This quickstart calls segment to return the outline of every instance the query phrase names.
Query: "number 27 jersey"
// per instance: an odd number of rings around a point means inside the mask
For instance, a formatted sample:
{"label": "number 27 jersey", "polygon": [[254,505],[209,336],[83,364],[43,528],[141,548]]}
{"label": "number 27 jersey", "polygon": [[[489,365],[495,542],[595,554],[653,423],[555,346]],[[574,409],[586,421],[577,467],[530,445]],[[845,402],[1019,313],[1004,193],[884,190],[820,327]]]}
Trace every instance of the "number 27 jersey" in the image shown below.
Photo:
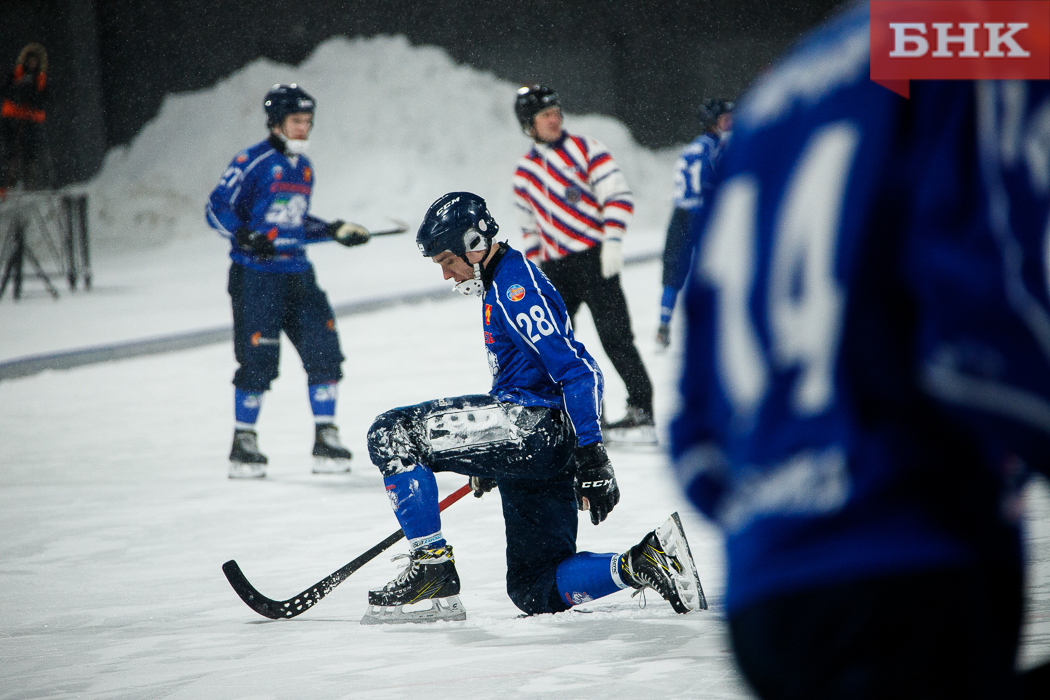
{"label": "number 27 jersey", "polygon": [[577,433],[578,444],[585,445],[601,441],[599,420],[604,381],[598,365],[574,335],[563,300],[546,276],[517,250],[506,248],[495,261],[493,277],[485,292],[482,309],[484,336],[493,382],[491,394],[501,400],[528,406],[542,405],[566,411]]}

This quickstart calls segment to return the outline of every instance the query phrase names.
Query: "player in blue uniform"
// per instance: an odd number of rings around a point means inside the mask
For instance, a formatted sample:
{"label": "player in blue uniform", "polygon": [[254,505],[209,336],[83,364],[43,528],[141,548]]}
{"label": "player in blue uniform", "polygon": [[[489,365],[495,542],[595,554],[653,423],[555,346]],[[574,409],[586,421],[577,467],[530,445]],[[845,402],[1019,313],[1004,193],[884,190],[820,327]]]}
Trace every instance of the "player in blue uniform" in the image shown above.
{"label": "player in blue uniform", "polygon": [[687,332],[680,411],[671,432],[674,463],[691,501],[724,529],[727,552],[726,604],[736,659],[762,698],[1013,698],[1022,594],[1017,495],[1025,466],[1046,471],[1050,444],[1050,311],[1044,241],[1050,220],[1050,86],[1045,82],[913,82],[909,101],[870,81],[868,8],[865,4],[825,27],[762,77],[738,104],[733,138],[722,160],[722,179],[701,234],[686,296]]}
{"label": "player in blue uniform", "polygon": [[[604,379],[596,363],[573,334],[564,302],[540,270],[505,243],[492,243],[498,227],[480,196],[458,191],[439,198],[428,211],[416,237],[422,253],[441,266],[445,279],[454,279],[463,294],[482,296],[483,333],[493,377],[491,393],[436,400],[387,412],[378,417],[367,435],[371,459],[383,474],[388,496],[412,550],[408,567],[392,582],[370,593],[366,623],[466,618],[458,597],[460,586],[450,545],[442,534],[434,472],[451,471],[471,476],[477,495],[498,485],[501,494],[507,539],[507,590],[514,604],[528,614],[558,612],[628,587],[655,589],[680,613],[706,606],[677,514],[627,552],[602,554],[576,551],[577,509],[588,510],[593,524],[602,522],[620,499],[614,471],[604,448],[599,421]],[[405,612],[403,605],[430,600],[429,610]]]}
{"label": "player in blue uniform", "polygon": [[717,178],[717,167],[723,149],[731,133],[733,102],[719,99],[707,99],[699,108],[698,116],[703,132],[683,150],[676,162],[674,208],[667,230],[663,255],[663,290],[661,300],[660,321],[655,341],[664,349],[670,345],[670,323],[679,292],[684,284],[694,252],[695,234],[695,223],[700,213],[713,194]]}
{"label": "player in blue uniform", "polygon": [[317,284],[313,268],[306,255],[305,245],[334,239],[349,247],[369,241],[368,231],[360,226],[339,221],[328,223],[308,214],[315,177],[313,166],[305,154],[316,102],[296,84],[273,86],[264,99],[269,138],[238,153],[211,194],[205,211],[208,223],[231,242],[228,291],[233,305],[235,355],[240,366],[235,375],[235,431],[230,456],[229,478],[257,478],[265,476],[266,457],[259,451],[255,427],[263,395],[278,374],[280,334],[283,330],[300,355],[308,377],[310,403],[315,419],[314,472],[349,472],[351,453],[340,442],[334,419],[342,359],[331,303]]}

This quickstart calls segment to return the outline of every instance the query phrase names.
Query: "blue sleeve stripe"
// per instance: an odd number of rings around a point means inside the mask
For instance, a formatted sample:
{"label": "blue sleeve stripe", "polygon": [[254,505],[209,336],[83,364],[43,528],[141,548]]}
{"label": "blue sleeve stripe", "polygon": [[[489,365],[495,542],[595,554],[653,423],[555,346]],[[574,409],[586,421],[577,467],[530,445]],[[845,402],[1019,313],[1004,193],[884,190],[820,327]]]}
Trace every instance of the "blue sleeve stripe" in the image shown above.
{"label": "blue sleeve stripe", "polygon": [[215,214],[211,204],[209,203],[206,207],[207,218],[210,225],[221,235],[228,239],[233,239],[234,237],[232,233],[224,226]]}
{"label": "blue sleeve stripe", "polygon": [[246,176],[248,172],[249,172],[258,164],[263,160],[267,158],[276,152],[274,149],[269,149],[259,156],[254,160],[245,168],[243,172]]}

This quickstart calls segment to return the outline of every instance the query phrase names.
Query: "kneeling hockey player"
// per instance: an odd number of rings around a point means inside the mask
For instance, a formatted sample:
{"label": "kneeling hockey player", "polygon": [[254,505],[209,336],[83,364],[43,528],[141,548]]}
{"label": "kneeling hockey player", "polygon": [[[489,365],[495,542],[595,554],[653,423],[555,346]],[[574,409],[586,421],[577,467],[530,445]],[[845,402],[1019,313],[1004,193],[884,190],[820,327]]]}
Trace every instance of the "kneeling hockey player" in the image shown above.
{"label": "kneeling hockey player", "polygon": [[[518,251],[493,240],[499,228],[480,197],[463,191],[442,196],[430,207],[416,237],[418,246],[465,295],[483,296],[482,312],[484,336],[494,380],[489,394],[445,398],[389,411],[379,416],[368,433],[370,457],[383,473],[389,498],[411,548],[408,565],[394,581],[369,593],[369,609],[363,623],[465,619],[452,549],[441,532],[435,472],[451,471],[470,476],[477,495],[497,486],[500,490],[507,537],[507,590],[515,605],[528,614],[555,613],[628,587],[655,589],[679,614],[707,607],[677,513],[626,552],[602,554],[576,551],[577,509],[588,510],[593,524],[600,524],[619,501],[619,492],[598,424],[604,380],[595,361],[574,337],[562,298],[546,277]],[[406,611],[402,606],[423,602],[422,610]]]}

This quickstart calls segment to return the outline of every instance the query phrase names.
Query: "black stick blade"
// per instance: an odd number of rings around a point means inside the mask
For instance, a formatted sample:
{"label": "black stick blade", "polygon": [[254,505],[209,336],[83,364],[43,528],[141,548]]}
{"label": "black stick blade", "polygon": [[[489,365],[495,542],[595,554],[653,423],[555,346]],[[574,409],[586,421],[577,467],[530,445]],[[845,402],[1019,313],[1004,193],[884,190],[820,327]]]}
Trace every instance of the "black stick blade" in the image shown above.
{"label": "black stick blade", "polygon": [[[252,610],[270,619],[286,619],[295,617],[304,612],[318,602],[356,571],[404,537],[403,531],[399,529],[361,555],[298,595],[285,601],[275,601],[259,593],[246,578],[235,560],[230,560],[223,564],[222,569],[232,587],[238,595]],[[439,502],[439,512],[461,499],[471,491],[469,482]]]}
{"label": "black stick blade", "polygon": [[231,560],[222,565],[222,569],[233,589],[244,602],[257,613],[271,619],[283,619],[295,617],[311,607],[327,594],[328,590],[321,592],[323,584],[328,580],[323,581],[299,595],[286,601],[275,601],[258,592],[246,578],[235,560]]}

